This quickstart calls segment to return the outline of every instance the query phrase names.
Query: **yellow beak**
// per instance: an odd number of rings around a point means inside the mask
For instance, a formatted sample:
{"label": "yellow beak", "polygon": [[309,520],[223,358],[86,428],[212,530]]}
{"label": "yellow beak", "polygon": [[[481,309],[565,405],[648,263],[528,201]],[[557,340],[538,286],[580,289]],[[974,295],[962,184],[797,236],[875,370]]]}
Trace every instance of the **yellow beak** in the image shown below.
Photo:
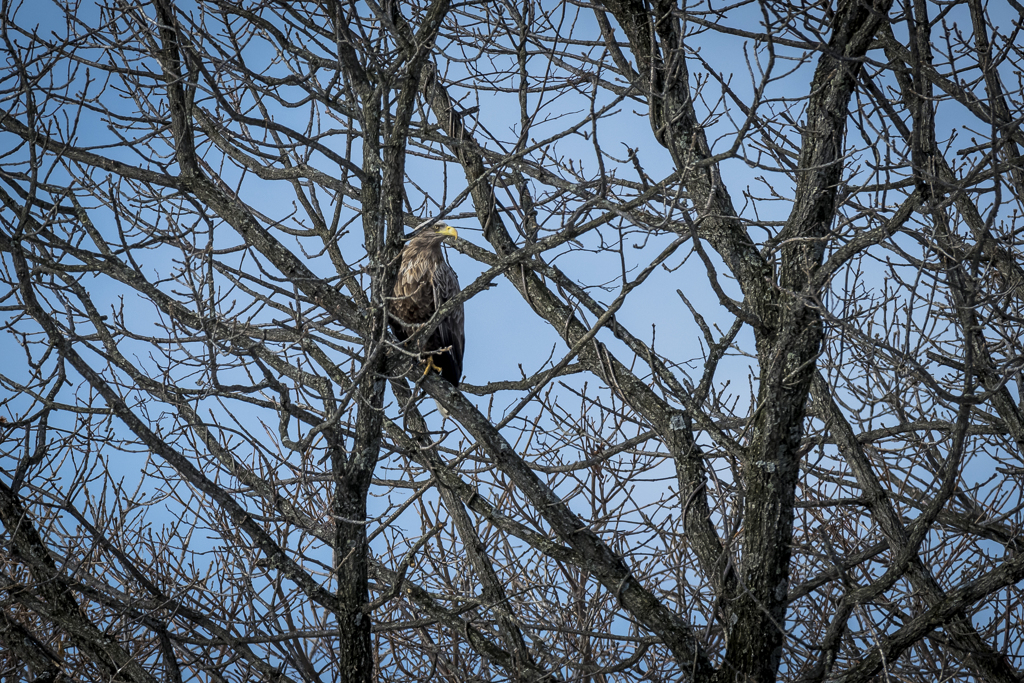
{"label": "yellow beak", "polygon": [[451,236],[449,237],[457,238],[458,236],[456,229],[451,226],[447,225],[441,225],[436,228],[436,233],[440,235]]}

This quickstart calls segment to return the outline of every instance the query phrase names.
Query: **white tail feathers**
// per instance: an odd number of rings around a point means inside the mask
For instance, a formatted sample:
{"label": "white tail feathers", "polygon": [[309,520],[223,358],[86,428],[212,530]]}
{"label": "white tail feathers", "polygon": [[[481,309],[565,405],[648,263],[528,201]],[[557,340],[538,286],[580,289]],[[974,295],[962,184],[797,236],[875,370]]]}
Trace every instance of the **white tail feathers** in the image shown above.
{"label": "white tail feathers", "polygon": [[435,404],[438,410],[445,419],[449,418],[449,413],[435,398]]}

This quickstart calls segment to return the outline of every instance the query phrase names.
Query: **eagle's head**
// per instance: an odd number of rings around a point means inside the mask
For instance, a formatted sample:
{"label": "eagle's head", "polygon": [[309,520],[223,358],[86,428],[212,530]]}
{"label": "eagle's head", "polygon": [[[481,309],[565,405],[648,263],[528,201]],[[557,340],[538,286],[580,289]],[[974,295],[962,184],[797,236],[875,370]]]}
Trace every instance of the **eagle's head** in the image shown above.
{"label": "eagle's head", "polygon": [[439,222],[425,229],[416,232],[413,237],[409,240],[409,246],[414,248],[440,248],[440,244],[449,237],[459,237],[455,228],[449,225]]}
{"label": "eagle's head", "polygon": [[436,237],[434,238],[437,239],[442,240],[448,237],[458,238],[458,234],[455,228],[449,225],[442,223],[437,223],[430,229]]}

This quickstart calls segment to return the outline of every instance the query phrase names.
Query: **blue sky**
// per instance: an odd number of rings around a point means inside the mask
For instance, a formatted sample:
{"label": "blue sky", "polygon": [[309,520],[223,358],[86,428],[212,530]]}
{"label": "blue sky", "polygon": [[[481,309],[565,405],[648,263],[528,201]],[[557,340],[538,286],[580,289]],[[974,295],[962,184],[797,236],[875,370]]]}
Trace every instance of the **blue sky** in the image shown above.
{"label": "blue sky", "polygon": [[[675,290],[681,290],[710,326],[725,331],[733,320],[719,303],[703,265],[686,244],[629,297],[616,319],[645,341],[655,340],[655,348],[695,382],[699,380],[705,348],[700,328]],[[467,321],[466,384],[478,385],[528,376],[559,361],[567,349],[558,332],[538,319],[523,298],[505,278],[498,278],[495,285],[466,302]],[[644,427],[628,423],[619,424],[597,408],[586,438],[572,432],[570,416],[583,402],[580,393],[612,403],[615,399],[595,376],[588,374],[565,377],[552,384],[552,399],[567,412],[560,418],[545,410],[537,421],[538,433],[528,440],[523,426],[538,415],[539,405],[530,406],[504,433],[527,458],[547,465],[547,458],[570,460],[584,458],[588,447],[602,447],[592,436],[605,436],[610,444],[643,432]],[[606,285],[589,293],[606,305],[617,296],[624,273],[633,278],[675,235],[655,235],[649,239],[627,225],[620,234],[614,221],[598,235],[592,233],[544,257],[580,283]],[[659,537],[657,525],[644,520],[640,510],[653,511],[668,528],[679,508],[674,499],[674,473],[669,463],[656,453],[644,454],[650,469],[610,498],[624,507],[620,528],[608,527],[608,538],[624,538],[634,557],[657,563],[659,553],[674,539]],[[628,98],[596,126],[605,166],[623,179],[638,180],[632,164],[625,160],[629,149],[636,150],[637,158],[652,180],[664,179],[673,169],[667,152],[653,138],[645,107]],[[926,295],[894,280],[892,273],[905,270],[908,283],[913,281],[913,267],[893,265],[892,254],[877,252],[863,262],[859,271],[836,283],[838,288],[856,281],[863,291],[877,297],[896,286],[893,305],[880,312],[874,324],[890,328],[895,313],[906,329],[905,348],[915,349],[924,325],[937,324],[936,311],[947,303],[939,300],[931,308],[920,305]],[[475,69],[515,73],[514,55],[501,62],[452,62],[440,65],[461,108],[480,107],[466,122],[482,142],[493,136],[511,145],[519,133],[520,112],[516,93],[477,93],[461,89],[472,80]],[[465,178],[459,166],[410,155],[407,162],[409,202],[414,208],[423,205],[422,192],[445,214],[464,217],[451,220],[462,238],[489,251],[467,201],[448,206],[465,187]],[[787,176],[734,159],[722,163],[722,175],[743,218],[779,222],[788,215],[791,184]],[[740,98],[748,99],[756,80],[747,69],[766,64],[766,54],[744,50],[744,40],[706,31],[692,38],[691,78],[695,83],[708,75],[699,67],[702,58],[727,78],[730,87]],[[541,140],[588,116],[591,104],[586,83],[565,91],[557,100],[533,92],[527,97],[529,113],[536,117],[530,140]],[[105,277],[84,282],[98,307],[114,316],[124,306],[129,327],[141,335],[150,334],[161,318],[156,309],[133,292]],[[264,216],[288,229],[306,225],[289,184],[263,181],[249,175],[240,196]],[[569,135],[543,149],[552,168],[559,161],[565,177],[578,170],[580,179],[593,180],[599,176],[592,126],[588,123],[579,134]],[[733,415],[746,416],[751,408],[751,394],[756,388],[756,363],[747,355],[727,356],[718,372],[716,386],[723,387],[723,403]],[[715,153],[730,148],[739,121],[734,108],[712,78],[705,87],[697,109],[707,115],[708,137]],[[161,280],[161,289],[188,301],[191,284],[181,276],[183,253],[172,246],[159,246],[145,252],[140,270],[153,281]],[[778,45],[777,84],[773,84],[765,110],[777,111],[788,106],[788,98],[805,96],[813,62],[800,65],[786,59],[792,51]],[[597,506],[609,497],[597,489],[619,483],[610,472],[587,479],[590,491],[570,477],[552,477],[548,480],[562,495],[573,496],[570,504],[580,516],[599,517]],[[208,352],[200,340],[172,350],[142,341],[123,340],[121,350],[156,378],[160,376],[168,354]],[[163,484],[148,476],[142,486],[159,505],[150,511],[150,522],[159,527],[186,514],[183,507],[200,516],[210,513],[204,500],[183,494],[186,503],[159,497]],[[77,126],[76,145],[97,146],[113,143],[119,134],[137,134],[87,111]],[[278,451],[276,416],[269,411],[241,411],[232,406],[238,425],[260,435],[258,444],[270,453]],[[138,486],[146,454],[106,453],[113,477],[128,491]],[[976,133],[962,130],[960,105],[943,101],[937,114],[943,133],[955,148]],[[26,3],[18,13],[22,26],[39,25],[41,33],[62,28],[63,22],[45,3]],[[851,128],[850,137],[862,150],[849,162],[849,184],[871,177],[869,152],[883,144],[879,139],[863,139]],[[119,221],[130,226],[134,219],[154,219],[153,206],[141,208],[136,216],[117,216],[97,206],[98,199],[90,205],[99,231],[114,237]],[[335,274],[328,257],[310,246],[311,239],[282,238],[305,258],[310,269],[327,278]],[[522,392],[499,392],[493,397],[470,397],[498,423],[522,398]],[[404,502],[407,491],[375,487],[371,492],[371,513],[386,518]],[[338,240],[347,262],[358,266],[364,261],[363,241],[358,221]],[[394,522],[395,533],[414,543],[423,527],[418,501]],[[449,248],[449,258],[465,287],[486,270],[487,266]],[[209,215],[195,220],[197,232],[213,230],[218,249],[238,244],[237,235]],[[482,492],[497,501],[505,494],[506,484],[499,475],[487,472],[486,463],[476,463]],[[1000,462],[979,453],[965,472],[977,482],[985,482]],[[195,552],[223,547],[223,540],[200,529],[188,542]],[[716,450],[708,460],[725,488],[733,483],[730,463]],[[469,441],[450,420],[443,427],[452,431],[441,444],[455,453],[469,447]],[[598,34],[592,15],[583,11],[575,21],[575,35],[593,40]],[[629,365],[633,355],[606,330],[597,336],[618,358]],[[541,210],[539,220],[543,234],[560,231],[565,215]],[[279,107],[269,113],[300,128],[306,124],[306,112]],[[181,386],[199,386],[204,380],[176,366],[167,376]],[[225,430],[234,426],[221,405],[209,398],[203,405]],[[389,455],[378,468],[381,478],[396,476],[408,466]],[[725,292],[739,299],[739,290],[709,248]],[[213,151],[208,159],[232,186],[241,176],[229,163],[221,166]],[[152,420],[171,429],[174,420],[160,414],[166,407],[152,401],[145,409]],[[0,353],[21,359],[15,336],[0,334]],[[223,259],[255,275],[258,258],[224,255]],[[88,402],[87,394],[74,388],[81,380],[70,376],[71,386],[62,394],[66,401]],[[731,18],[738,25],[760,18],[752,5],[738,10]],[[92,74],[55,70],[53,78],[71,78],[83,85]],[[528,65],[534,75],[550,68],[543,55],[535,55]],[[535,198],[543,200],[552,190],[533,180],[528,183]],[[339,153],[344,151],[344,135],[325,136],[325,143]],[[260,310],[256,318],[263,322],[285,318],[280,310]],[[113,146],[101,153],[133,163],[139,160]],[[323,214],[329,218],[338,203],[320,191]],[[68,415],[52,421],[52,428],[73,430],[77,427]],[[50,183],[62,183],[68,175],[58,164],[46,178]],[[753,350],[752,335],[744,329],[737,341],[747,354]],[[272,54],[255,42],[250,51],[253,60],[270,59]],[[882,411],[871,427],[893,424],[892,412]],[[85,5],[79,17],[88,24],[96,20],[92,5]],[[833,451],[825,448],[821,454],[825,464],[840,467]],[[873,227],[872,218],[855,217],[850,207],[847,215],[861,227]],[[508,188],[511,197],[500,191],[498,200],[508,207],[515,201],[515,188]],[[222,381],[245,381],[242,371],[226,371]],[[316,560],[330,562],[329,555],[321,547],[308,551]],[[430,491],[422,497],[422,506],[438,506],[436,494]],[[764,228],[753,227],[750,234],[758,242],[769,236]],[[254,448],[242,454],[257,466],[261,452]],[[953,8],[946,20],[964,22],[963,12]],[[427,418],[432,427],[442,428],[441,417],[436,412]],[[8,406],[14,415],[26,399],[16,397]],[[73,87],[70,92],[96,93],[102,83],[95,80],[87,92]],[[312,155],[325,171],[338,172],[321,157]],[[599,108],[612,100],[605,92],[593,102]],[[342,223],[356,216],[352,208],[342,208]],[[375,543],[375,551],[385,552],[384,534]],[[69,476],[73,469],[70,459],[59,462]],[[0,148],[8,150],[10,136],[0,136]],[[810,477],[807,485],[836,486]],[[228,292],[228,281],[218,276],[215,283]],[[756,153],[750,142],[742,149],[753,159]],[[81,501],[91,489],[84,487],[77,493]],[[325,118],[317,124],[328,130],[332,123]],[[124,111],[134,113],[132,104],[123,100]],[[180,433],[172,435],[184,446],[188,442]],[[653,452],[659,447],[654,441],[644,447]],[[387,410],[390,417],[398,414],[393,405]],[[514,235],[513,217],[505,216]],[[602,238],[612,249],[599,249]],[[674,579],[664,579],[667,593]],[[5,458],[2,467],[6,470],[13,461]],[[863,408],[866,414],[873,409],[866,401]],[[866,388],[873,378],[864,376]],[[292,473],[277,472],[282,479]],[[151,474],[157,465],[148,463]]]}

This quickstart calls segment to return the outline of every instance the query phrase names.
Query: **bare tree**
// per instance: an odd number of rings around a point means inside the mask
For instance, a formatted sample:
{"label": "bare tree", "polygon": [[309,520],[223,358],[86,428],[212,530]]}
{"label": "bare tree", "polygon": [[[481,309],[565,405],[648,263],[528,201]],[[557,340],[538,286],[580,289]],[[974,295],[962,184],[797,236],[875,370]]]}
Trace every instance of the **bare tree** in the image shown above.
{"label": "bare tree", "polygon": [[[681,3],[633,0],[534,2],[198,0],[192,3],[61,0],[52,5],[3,3],[0,124],[0,304],[4,313],[0,401],[0,673],[5,680],[420,681],[1020,681],[1024,630],[1021,478],[1024,474],[1022,301],[1024,10],[1016,0]],[[466,377],[459,389],[423,367],[415,337],[400,344],[388,330],[388,311],[404,238],[429,218],[460,228],[450,259],[464,286],[433,318],[467,307]]]}

